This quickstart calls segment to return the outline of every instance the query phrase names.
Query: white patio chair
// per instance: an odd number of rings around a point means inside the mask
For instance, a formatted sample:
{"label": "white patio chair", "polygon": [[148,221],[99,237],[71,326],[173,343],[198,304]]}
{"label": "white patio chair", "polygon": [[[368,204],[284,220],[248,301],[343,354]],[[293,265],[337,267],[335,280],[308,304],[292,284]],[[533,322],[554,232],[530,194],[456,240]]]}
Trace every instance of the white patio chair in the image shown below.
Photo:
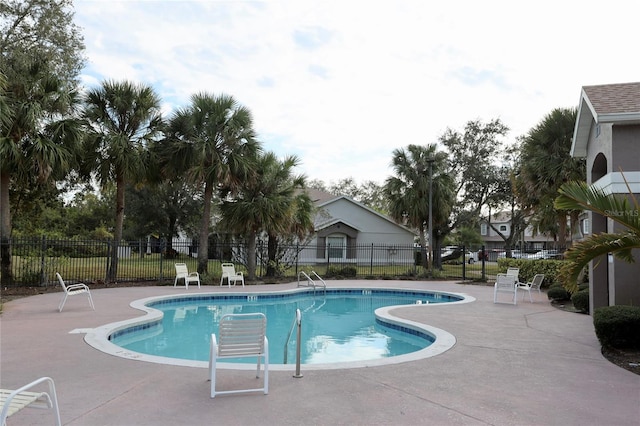
{"label": "white patio chair", "polygon": [[244,288],[244,277],[242,272],[236,272],[235,267],[233,263],[221,263],[222,270],[222,274],[220,282],[221,287],[225,278],[227,279],[229,288],[232,284],[235,286],[237,282],[241,282]]}
{"label": "white patio chair", "polygon": [[73,296],[83,294],[87,294],[91,308],[95,310],[94,304],[92,298],[89,287],[85,284],[81,283],[66,285],[63,279],[59,273],[56,273],[57,278],[63,289],[64,293],[63,297],[59,305],[59,311],[62,312],[64,306],[69,296]]}
{"label": "white patio chair", "polygon": [[[210,357],[209,364],[209,377],[211,381],[211,398],[215,398],[216,395],[262,391],[268,395],[268,379],[269,357],[268,340],[266,336],[266,316],[261,313],[250,313],[246,314],[227,314],[222,317],[219,324],[218,339],[215,334],[211,335]],[[222,391],[216,390],[216,368],[218,359],[231,358],[242,358],[245,357],[255,357],[257,361],[256,378],[260,376],[261,357],[264,361],[264,378],[263,387],[259,388],[230,390]]]}
{"label": "white patio chair", "polygon": [[519,268],[509,267],[507,270],[506,275],[511,275],[515,277],[515,281],[518,282],[519,282]]}
{"label": "white patio chair", "polygon": [[[0,389],[0,426],[6,426],[7,418],[25,408],[53,409],[55,418],[55,425],[60,426],[61,422],[57,397],[53,380],[48,377],[42,377],[16,390]],[[40,391],[35,391],[32,389],[43,383],[48,383],[48,392]]]}
{"label": "white patio chair", "polygon": [[[517,288],[526,292],[528,292],[529,296],[530,302],[533,303],[531,292],[537,290],[539,295],[541,294],[541,286],[543,282],[544,278],[544,274],[536,274],[530,282],[524,283],[518,283]],[[523,294],[523,301],[524,299],[524,292]]]}
{"label": "white patio chair", "polygon": [[498,303],[498,293],[502,292],[511,294],[513,298],[512,301],[513,305],[517,304],[517,289],[516,280],[513,275],[501,274],[497,274],[496,279],[494,286],[494,303]]}
{"label": "white patio chair", "polygon": [[188,289],[189,283],[192,282],[197,283],[199,289],[201,285],[199,274],[198,272],[193,272],[189,273],[187,265],[184,263],[176,263],[175,266],[176,273],[176,277],[174,281],[174,288],[180,279],[183,279],[185,284],[186,289]]}

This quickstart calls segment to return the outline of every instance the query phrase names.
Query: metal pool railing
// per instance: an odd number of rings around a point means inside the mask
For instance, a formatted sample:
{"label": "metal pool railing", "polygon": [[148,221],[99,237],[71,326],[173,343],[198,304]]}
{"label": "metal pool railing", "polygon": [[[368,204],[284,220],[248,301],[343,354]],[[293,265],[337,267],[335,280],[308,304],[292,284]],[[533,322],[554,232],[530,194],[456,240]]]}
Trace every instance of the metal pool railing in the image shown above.
{"label": "metal pool railing", "polygon": [[290,330],[287,337],[284,348],[284,352],[283,363],[287,365],[288,355],[288,346],[292,334],[294,329],[297,328],[296,341],[296,369],[295,373],[293,377],[298,378],[303,377],[300,371],[301,361],[301,313],[300,309],[296,309],[295,317]]}

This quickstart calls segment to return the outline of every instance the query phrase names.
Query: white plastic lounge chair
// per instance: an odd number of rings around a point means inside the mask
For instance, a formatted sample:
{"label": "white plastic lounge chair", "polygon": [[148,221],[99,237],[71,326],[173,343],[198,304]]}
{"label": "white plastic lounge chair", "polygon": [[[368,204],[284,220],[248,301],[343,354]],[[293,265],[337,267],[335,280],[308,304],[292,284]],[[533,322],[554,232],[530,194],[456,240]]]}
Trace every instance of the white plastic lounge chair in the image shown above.
{"label": "white plastic lounge chair", "polygon": [[519,277],[518,279],[519,273],[519,268],[509,267],[507,270],[506,275],[511,275],[515,277],[515,281],[518,282],[519,282]]}
{"label": "white plastic lounge chair", "polygon": [[[544,274],[536,274],[532,280],[532,281],[525,283],[518,283],[517,288],[524,291],[528,292],[530,301],[532,304],[533,302],[531,294],[532,290],[537,290],[539,295],[541,294],[541,286],[543,282],[544,278]],[[523,301],[524,299],[524,292],[523,294]]]}
{"label": "white plastic lounge chair", "polygon": [[188,290],[189,283],[193,282],[197,283],[199,289],[201,285],[198,271],[189,273],[186,263],[176,263],[175,266],[176,273],[176,277],[174,281],[174,288],[180,279],[184,279],[185,286]]}
{"label": "white plastic lounge chair", "polygon": [[[222,317],[219,324],[218,340],[215,334],[211,334],[211,341],[209,367],[209,375],[211,382],[211,398],[215,398],[216,395],[223,394],[241,393],[262,391],[268,395],[268,379],[269,357],[268,340],[266,336],[266,316],[261,313],[251,313],[247,314],[227,314]],[[259,378],[261,357],[264,361],[264,382],[262,388],[245,389],[221,391],[216,390],[216,368],[218,359],[231,358],[241,358],[243,357],[255,357],[257,361],[256,378]]]}
{"label": "white plastic lounge chair", "polygon": [[94,311],[95,309],[91,294],[88,286],[82,283],[66,285],[63,279],[59,273],[55,273],[64,291],[64,295],[59,305],[59,310],[61,313],[68,297],[83,294],[87,294],[89,301],[91,307]]}
{"label": "white plastic lounge chair", "polygon": [[501,274],[497,274],[496,279],[494,286],[494,303],[498,303],[498,293],[502,292],[506,293],[510,293],[513,297],[512,303],[517,305],[517,289],[516,280],[513,275]]}
{"label": "white plastic lounge chair", "polygon": [[[55,421],[56,426],[60,426],[61,422],[56,392],[54,383],[52,379],[48,377],[42,377],[16,390],[0,389],[0,425],[5,426],[7,418],[12,415],[27,407],[33,408],[50,409],[54,409]],[[40,391],[33,391],[32,388],[46,382],[48,385],[48,392]]]}
{"label": "white plastic lounge chair", "polygon": [[235,268],[233,263],[221,263],[222,270],[222,274],[220,282],[221,287],[225,278],[227,278],[229,288],[232,284],[235,286],[237,282],[241,282],[244,288],[244,277],[242,272],[236,272]]}

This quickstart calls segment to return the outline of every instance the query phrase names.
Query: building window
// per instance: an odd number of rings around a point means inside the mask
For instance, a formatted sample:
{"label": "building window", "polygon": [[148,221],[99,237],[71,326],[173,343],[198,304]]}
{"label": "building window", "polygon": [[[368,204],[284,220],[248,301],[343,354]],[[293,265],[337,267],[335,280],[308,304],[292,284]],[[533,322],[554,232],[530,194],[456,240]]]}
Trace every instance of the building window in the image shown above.
{"label": "building window", "polygon": [[488,227],[486,223],[482,223],[481,226],[481,231],[480,229],[481,235],[487,235],[487,233]]}
{"label": "building window", "polygon": [[346,251],[346,237],[343,235],[335,235],[335,234],[327,237],[327,243],[328,257],[331,259],[344,259]]}
{"label": "building window", "polygon": [[500,225],[499,230],[500,228],[500,232],[506,232],[507,230],[507,226],[505,225]]}
{"label": "building window", "polygon": [[584,219],[582,222],[582,233],[585,235],[590,234],[590,224],[589,219]]}

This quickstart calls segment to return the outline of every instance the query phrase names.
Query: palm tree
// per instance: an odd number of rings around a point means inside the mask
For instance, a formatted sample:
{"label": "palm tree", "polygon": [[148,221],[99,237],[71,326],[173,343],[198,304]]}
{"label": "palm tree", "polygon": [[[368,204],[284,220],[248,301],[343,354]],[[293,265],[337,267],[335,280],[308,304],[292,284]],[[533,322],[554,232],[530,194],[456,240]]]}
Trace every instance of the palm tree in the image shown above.
{"label": "palm tree", "polygon": [[540,232],[554,232],[558,239],[558,244],[562,247],[566,246],[566,226],[568,214],[577,220],[577,212],[553,209],[553,202],[557,195],[559,188],[564,182],[584,180],[585,176],[584,160],[571,157],[570,151],[577,113],[575,108],[568,109],[554,109],[535,127],[529,131],[528,135],[522,140],[520,156],[520,169],[515,180],[516,193],[524,209],[534,211],[534,221]]}
{"label": "palm tree", "polygon": [[432,169],[432,187],[433,239],[432,246],[439,247],[440,240],[437,230],[446,228],[454,201],[454,182],[451,175],[443,172],[446,168],[447,160],[447,154],[443,152],[438,152],[435,143],[426,146],[408,145],[406,149],[394,149],[392,163],[396,176],[388,177],[383,188],[389,202],[389,215],[400,223],[406,221],[406,224],[418,230],[422,249],[421,253],[423,267],[428,268],[425,233],[429,217],[428,199],[429,195],[429,162],[433,160]]}
{"label": "palm tree", "polygon": [[304,189],[306,178],[302,175],[293,175],[293,170],[299,163],[298,157],[290,156],[281,161],[270,151],[256,160],[254,176],[245,182],[238,194],[233,200],[223,202],[221,207],[223,218],[221,225],[226,226],[245,236],[247,241],[247,266],[249,280],[255,280],[256,264],[256,240],[260,232],[265,232],[268,237],[268,257],[267,276],[275,276],[276,272],[275,268],[279,237],[294,235],[301,239],[313,230],[312,214],[313,204]]}
{"label": "palm tree", "polygon": [[611,219],[626,228],[624,231],[613,233],[602,233],[589,235],[586,239],[576,243],[565,253],[566,261],[561,268],[560,275],[566,288],[571,292],[577,291],[577,278],[585,266],[599,256],[611,253],[618,258],[628,262],[634,262],[632,250],[640,247],[640,205],[634,195],[629,190],[629,196],[606,194],[599,188],[589,186],[584,182],[567,182],[559,190],[560,194],[555,201],[556,208],[566,210],[589,210]]}
{"label": "palm tree", "polygon": [[7,80],[5,75],[0,71],[0,128],[7,128],[10,124],[13,113],[10,109],[7,97],[5,92],[7,85]]}
{"label": "palm tree", "polygon": [[163,124],[160,109],[160,99],[151,86],[131,82],[106,80],[99,87],[86,92],[84,114],[89,126],[85,150],[85,161],[90,170],[95,171],[99,181],[103,186],[115,180],[116,190],[114,244],[112,248],[110,264],[107,275],[107,281],[113,281],[117,278],[118,248],[122,238],[125,207],[125,189],[127,184],[135,184],[144,179],[148,162],[148,144],[159,135]]}
{"label": "palm tree", "polygon": [[0,88],[0,154],[0,248],[2,284],[8,283],[12,280],[10,247],[7,243],[12,231],[11,220],[10,193],[17,188],[29,188],[33,190],[39,186],[64,177],[69,170],[74,167],[81,135],[79,121],[73,116],[74,106],[78,103],[74,92],[68,90],[63,81],[43,73],[40,67],[33,65],[23,74],[21,80],[5,82],[5,88]]}
{"label": "palm tree", "polygon": [[203,213],[200,223],[198,257],[198,273],[205,274],[208,269],[208,240],[211,221],[211,205],[215,191],[222,191],[223,197],[236,193],[241,185],[249,176],[251,164],[260,148],[255,136],[251,112],[246,108],[239,105],[235,99],[228,95],[214,95],[206,93],[198,93],[191,96],[191,105],[175,112],[170,121],[167,139],[161,149],[166,163],[164,167],[172,173],[177,173],[203,189]]}

